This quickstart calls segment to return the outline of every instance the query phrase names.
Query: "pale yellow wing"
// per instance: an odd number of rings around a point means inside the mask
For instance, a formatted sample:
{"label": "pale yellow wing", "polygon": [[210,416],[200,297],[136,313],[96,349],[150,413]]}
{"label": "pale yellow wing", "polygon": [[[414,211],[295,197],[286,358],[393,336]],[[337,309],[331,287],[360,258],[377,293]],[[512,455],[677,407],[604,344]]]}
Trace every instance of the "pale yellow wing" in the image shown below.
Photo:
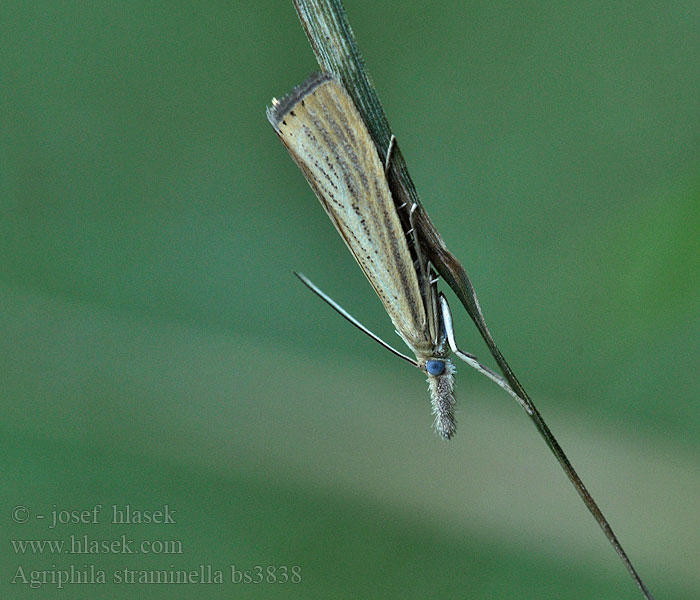
{"label": "pale yellow wing", "polygon": [[383,167],[371,137],[354,104],[343,86],[328,74],[316,74],[281,101],[273,101],[273,106],[268,109],[268,118],[295,161],[302,170],[321,203],[379,297],[398,332],[417,355],[428,353],[432,348],[425,310],[413,261],[386,179]]}

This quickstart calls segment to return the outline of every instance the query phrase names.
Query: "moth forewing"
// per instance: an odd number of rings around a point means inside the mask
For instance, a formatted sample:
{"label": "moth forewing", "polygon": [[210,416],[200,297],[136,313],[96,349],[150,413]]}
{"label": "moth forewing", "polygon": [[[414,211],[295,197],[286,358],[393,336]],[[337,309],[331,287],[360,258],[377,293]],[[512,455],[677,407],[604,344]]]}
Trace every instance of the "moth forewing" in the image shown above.
{"label": "moth forewing", "polygon": [[295,161],[299,165],[333,223],[378,295],[400,335],[415,353],[430,354],[432,346],[424,303],[410,250],[374,143],[350,97],[340,83],[328,74],[316,74],[268,109],[268,118]]}

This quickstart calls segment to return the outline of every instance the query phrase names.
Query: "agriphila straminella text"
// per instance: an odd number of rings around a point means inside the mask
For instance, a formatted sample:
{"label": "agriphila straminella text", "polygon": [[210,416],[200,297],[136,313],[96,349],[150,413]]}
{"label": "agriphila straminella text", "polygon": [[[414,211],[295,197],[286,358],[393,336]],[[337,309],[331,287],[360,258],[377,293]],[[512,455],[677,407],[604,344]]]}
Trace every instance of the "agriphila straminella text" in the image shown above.
{"label": "agriphila straminella text", "polygon": [[[427,376],[436,431],[445,439],[450,439],[456,431],[453,356],[480,372],[510,394],[527,413],[646,598],[652,597],[604,516],[491,337],[472,286],[461,265],[448,250],[420,203],[405,200],[405,189],[393,190],[389,176],[398,152],[393,134],[381,154],[351,94],[343,84],[339,72],[344,72],[343,53],[334,62],[332,54],[340,48],[351,54],[350,68],[369,92],[374,93],[364,73],[354,40],[339,3],[294,1],[324,71],[313,75],[281,100],[274,99],[267,111],[269,121],[308,181],[329,217],[379,297],[397,332],[413,353],[414,358],[400,352],[371,332],[304,276],[297,274],[303,283],[345,318],[391,352],[423,371]],[[470,314],[503,374],[496,373],[457,347],[449,305],[437,286],[441,277],[447,282]],[[341,42],[328,35],[329,31],[345,38]],[[324,6],[312,15],[311,7]],[[327,39],[328,46],[320,49]]]}

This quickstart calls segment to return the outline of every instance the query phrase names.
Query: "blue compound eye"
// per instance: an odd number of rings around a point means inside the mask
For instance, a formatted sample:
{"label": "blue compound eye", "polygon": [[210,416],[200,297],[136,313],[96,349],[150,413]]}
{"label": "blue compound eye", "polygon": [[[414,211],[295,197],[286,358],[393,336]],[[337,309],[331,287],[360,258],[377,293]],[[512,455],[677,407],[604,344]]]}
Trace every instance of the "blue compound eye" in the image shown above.
{"label": "blue compound eye", "polygon": [[426,363],[426,367],[427,371],[430,375],[437,376],[441,375],[445,369],[445,362],[441,360],[428,360]]}

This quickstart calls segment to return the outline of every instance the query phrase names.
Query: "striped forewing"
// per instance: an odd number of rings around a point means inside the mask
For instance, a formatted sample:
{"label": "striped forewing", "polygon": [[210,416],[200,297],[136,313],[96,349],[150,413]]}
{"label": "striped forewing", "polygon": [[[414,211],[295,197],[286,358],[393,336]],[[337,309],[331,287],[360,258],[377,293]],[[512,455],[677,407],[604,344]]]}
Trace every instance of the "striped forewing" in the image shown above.
{"label": "striped forewing", "polygon": [[268,118],[295,161],[302,170],[330,218],[378,295],[398,332],[417,354],[429,352],[433,345],[427,322],[426,311],[412,257],[385,176],[384,169],[370,135],[351,99],[342,85],[329,75],[317,74],[295,89],[291,94],[268,109]]}

